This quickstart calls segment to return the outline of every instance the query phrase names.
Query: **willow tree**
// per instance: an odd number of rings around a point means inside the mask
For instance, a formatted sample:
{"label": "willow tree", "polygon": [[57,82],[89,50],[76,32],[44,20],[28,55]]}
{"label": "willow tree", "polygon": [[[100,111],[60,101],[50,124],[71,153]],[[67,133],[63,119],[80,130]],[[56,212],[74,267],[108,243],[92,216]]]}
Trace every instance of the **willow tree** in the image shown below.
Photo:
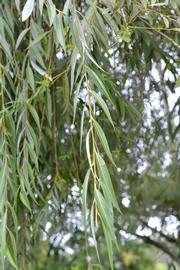
{"label": "willow tree", "polygon": [[[1,0],[0,7],[0,129],[0,205],[1,227],[0,233],[1,269],[45,269],[46,263],[38,267],[34,260],[35,256],[46,250],[48,255],[51,250],[46,247],[39,249],[45,237],[47,221],[51,219],[51,226],[54,234],[58,234],[63,238],[80,222],[85,239],[80,244],[86,252],[86,269],[93,269],[103,267],[105,261],[101,259],[100,241],[105,241],[111,270],[113,267],[113,251],[121,255],[117,232],[120,220],[125,220],[121,212],[121,193],[119,179],[120,167],[126,177],[129,166],[138,168],[138,152],[135,138],[144,140],[145,150],[144,157],[150,153],[153,145],[150,139],[156,139],[163,134],[165,139],[173,143],[178,135],[179,124],[173,120],[178,112],[178,101],[171,110],[168,106],[168,96],[179,83],[177,66],[178,62],[179,0],[172,0],[163,2],[151,0],[105,1],[79,1],[31,0],[23,1]],[[151,110],[154,128],[144,122],[146,113],[144,105],[154,91],[159,93],[161,103],[166,112],[163,124],[158,117],[158,112]],[[81,217],[72,208],[76,205],[82,205]],[[151,74],[155,69],[160,74],[158,83]],[[165,75],[166,71],[170,71],[174,79],[170,80]],[[97,258],[91,256],[92,245],[96,252]],[[68,227],[66,222],[68,218],[72,220],[71,226]],[[129,156],[125,151],[129,149],[133,150]],[[78,194],[72,196],[73,192]]]}

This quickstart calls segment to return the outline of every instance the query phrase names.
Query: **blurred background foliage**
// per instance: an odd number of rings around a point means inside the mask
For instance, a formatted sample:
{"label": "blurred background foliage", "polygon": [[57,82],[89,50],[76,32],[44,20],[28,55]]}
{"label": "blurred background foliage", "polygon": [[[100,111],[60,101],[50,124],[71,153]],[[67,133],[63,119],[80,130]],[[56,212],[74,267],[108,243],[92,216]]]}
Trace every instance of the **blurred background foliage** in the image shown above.
{"label": "blurred background foliage", "polygon": [[[0,7],[0,177],[0,210],[1,231],[0,247],[1,255],[1,269],[42,270],[73,270],[96,269],[135,270],[177,270],[180,259],[179,221],[180,217],[180,175],[179,171],[180,151],[179,47],[179,12],[180,4],[178,0],[160,1],[153,0],[87,1],[30,0],[26,1],[0,0]],[[119,251],[110,236],[109,247],[104,237],[111,231],[109,227],[102,233],[103,217],[94,194],[94,172],[96,165],[88,163],[87,143],[89,143],[92,156],[98,151],[105,161],[122,214],[115,209],[113,223]],[[98,261],[93,234],[90,210],[95,201],[96,209],[92,213],[99,216],[94,230],[100,257]],[[88,183],[86,204],[82,204],[82,187],[87,170],[92,165],[92,172]],[[109,160],[109,153],[102,138],[105,133],[116,167]],[[103,135],[99,136],[98,130],[89,126],[91,121],[96,120],[102,127]],[[107,200],[107,209],[111,209],[113,203]],[[92,139],[88,140],[88,131],[91,131]],[[83,208],[88,209],[84,219]],[[114,251],[112,268],[111,262],[112,251]],[[107,197],[102,187],[98,189]],[[88,87],[91,91],[91,95],[88,99]],[[95,136],[95,142],[93,147],[93,129]],[[112,118],[114,129],[110,124]]]}

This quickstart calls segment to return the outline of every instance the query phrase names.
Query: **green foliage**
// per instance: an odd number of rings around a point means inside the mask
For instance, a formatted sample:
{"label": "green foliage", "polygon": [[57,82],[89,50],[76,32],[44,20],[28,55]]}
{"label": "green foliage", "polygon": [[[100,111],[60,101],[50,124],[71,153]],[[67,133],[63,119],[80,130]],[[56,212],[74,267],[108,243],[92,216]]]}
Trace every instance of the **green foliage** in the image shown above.
{"label": "green foliage", "polygon": [[[2,0],[0,4],[0,227],[0,241],[1,269],[40,270],[62,269],[151,269],[156,266],[143,251],[146,246],[138,247],[138,239],[155,246],[168,255],[174,263],[179,261],[177,249],[177,237],[168,238],[164,232],[152,239],[138,234],[137,229],[142,225],[148,227],[149,218],[157,216],[161,219],[161,229],[163,230],[169,215],[179,218],[178,190],[179,162],[178,144],[180,123],[176,121],[179,110],[179,100],[170,108],[168,98],[179,86],[178,68],[179,30],[179,1],[172,0],[167,3],[159,1],[76,1],[36,0],[18,1]],[[163,115],[152,106],[150,110],[151,124],[148,124],[146,105],[151,103],[152,93],[159,93],[159,100]],[[135,237],[136,244],[122,240],[121,231]],[[126,209],[122,204],[123,195],[130,196],[131,206]],[[170,155],[171,161],[168,166],[164,165],[165,154]],[[152,72],[155,68],[160,78],[158,83],[153,77]],[[146,169],[139,173],[142,160],[147,164]],[[170,72],[174,79],[170,80],[165,75],[166,71]],[[71,248],[69,252],[66,241]],[[130,253],[126,248],[132,248]]]}

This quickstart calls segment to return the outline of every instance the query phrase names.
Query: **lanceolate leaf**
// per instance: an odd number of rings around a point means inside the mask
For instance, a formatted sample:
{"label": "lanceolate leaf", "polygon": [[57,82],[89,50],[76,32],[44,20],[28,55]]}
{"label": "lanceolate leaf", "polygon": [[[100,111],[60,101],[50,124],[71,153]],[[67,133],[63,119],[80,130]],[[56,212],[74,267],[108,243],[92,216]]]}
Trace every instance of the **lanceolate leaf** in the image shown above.
{"label": "lanceolate leaf", "polygon": [[27,28],[23,30],[20,34],[16,42],[16,50],[17,50],[21,42],[25,36],[26,34],[29,30],[29,28]]}
{"label": "lanceolate leaf", "polygon": [[113,249],[112,240],[108,230],[107,230],[105,225],[104,224],[102,220],[102,225],[105,237],[106,244],[108,252],[109,259],[111,270],[112,270],[114,269],[113,264]]}
{"label": "lanceolate leaf", "polygon": [[93,238],[96,251],[97,257],[98,257],[98,261],[100,262],[100,258],[98,249],[96,237],[95,230],[94,214],[94,204],[93,202],[91,209],[90,217],[91,229]]}
{"label": "lanceolate leaf", "polygon": [[94,97],[97,102],[98,102],[99,106],[101,106],[101,107],[106,115],[108,119],[112,125],[113,126],[114,126],[113,121],[110,114],[109,110],[105,102],[99,94],[93,91],[91,91],[91,93]]}
{"label": "lanceolate leaf", "polygon": [[63,15],[59,14],[55,16],[54,22],[53,22],[57,37],[60,44],[64,50],[65,51],[66,51],[65,42],[65,38],[64,29],[62,21],[62,16]]}
{"label": "lanceolate leaf", "polygon": [[76,48],[75,48],[72,53],[71,58],[71,63],[70,61],[71,67],[71,76],[70,74],[71,80],[70,78],[71,86],[71,92],[72,94],[74,83],[75,71],[75,67],[76,65],[78,52]]}
{"label": "lanceolate leaf", "polygon": [[2,200],[0,202],[0,211],[2,211],[4,206],[4,204],[3,206],[4,202],[5,196],[4,196],[6,180],[7,167],[7,163],[6,161],[3,165],[3,167],[1,163],[0,165],[0,180],[1,178],[0,185],[0,198],[2,198]]}
{"label": "lanceolate leaf", "polygon": [[0,254],[1,258],[0,258],[3,265],[4,265],[4,258],[6,247],[6,234],[7,218],[7,209],[5,209],[4,213],[2,210],[1,214],[1,218],[2,220],[0,226],[0,236],[1,236],[0,240],[1,252]]}
{"label": "lanceolate leaf", "polygon": [[97,86],[99,90],[103,91],[103,92],[107,98],[111,101],[111,99],[103,83],[96,73],[92,70],[93,69],[88,68],[88,72],[93,81],[93,83]]}
{"label": "lanceolate leaf", "polygon": [[90,134],[91,130],[89,130],[86,136],[86,149],[88,161],[91,169],[92,171],[92,163],[91,159],[90,146]]}
{"label": "lanceolate leaf", "polygon": [[96,65],[95,66],[99,68],[100,70],[104,72],[103,68],[99,65],[98,64],[91,55],[88,51],[89,50],[85,50],[85,52],[87,56],[89,59],[89,61],[90,59],[92,63]]}
{"label": "lanceolate leaf", "polygon": [[33,72],[30,66],[28,65],[27,69],[26,70],[26,74],[28,82],[31,87],[34,93],[35,89],[35,82]]}
{"label": "lanceolate leaf", "polygon": [[31,114],[39,129],[40,129],[40,122],[39,117],[35,108],[30,104],[28,104],[28,108]]}
{"label": "lanceolate leaf", "polygon": [[36,153],[32,147],[28,144],[27,145],[27,149],[30,157],[33,164],[35,164],[37,171],[39,170],[38,162]]}
{"label": "lanceolate leaf", "polygon": [[82,113],[81,121],[80,132],[80,153],[81,155],[82,143],[83,136],[83,132],[84,128],[83,130],[84,124],[84,119],[85,111],[86,107],[84,106]]}
{"label": "lanceolate leaf", "polygon": [[84,223],[86,223],[87,207],[87,193],[88,185],[90,174],[90,169],[89,169],[86,174],[83,185],[82,194],[82,203],[84,215]]}
{"label": "lanceolate leaf", "polygon": [[40,43],[40,41],[50,32],[45,32],[41,34],[32,41],[30,43],[27,49],[34,48],[36,44]]}
{"label": "lanceolate leaf", "polygon": [[9,202],[7,203],[9,208],[11,212],[14,225],[16,238],[17,238],[18,232],[18,223],[17,216],[15,210],[10,204]]}
{"label": "lanceolate leaf", "polygon": [[82,76],[78,84],[77,85],[75,93],[74,102],[74,108],[73,123],[74,123],[76,115],[76,112],[78,99],[80,88],[84,77]]}
{"label": "lanceolate leaf", "polygon": [[47,7],[49,20],[50,22],[50,27],[53,23],[54,19],[56,15],[56,8],[53,2],[51,1],[53,0],[48,0],[47,3]]}
{"label": "lanceolate leaf", "polygon": [[35,71],[36,71],[41,75],[45,76],[47,74],[46,71],[45,71],[32,61],[31,60],[31,64]]}
{"label": "lanceolate leaf", "polygon": [[8,248],[6,252],[6,255],[8,260],[13,267],[18,270],[18,268],[14,258],[12,254],[11,253],[10,249]]}
{"label": "lanceolate leaf", "polygon": [[113,218],[111,210],[111,208],[105,200],[101,192],[97,189],[95,189],[95,201],[98,208],[98,210],[100,217],[103,221],[105,225],[107,230],[108,230],[112,240],[115,241],[116,237],[115,236],[113,225]]}
{"label": "lanceolate leaf", "polygon": [[44,4],[45,0],[38,0],[39,4],[39,10],[41,15],[42,15],[43,9]]}
{"label": "lanceolate leaf", "polygon": [[108,143],[105,135],[104,132],[101,127],[98,123],[98,122],[94,120],[94,125],[98,138],[99,136],[99,140],[100,140],[105,152],[106,152],[107,155],[113,164],[115,165]]}
{"label": "lanceolate leaf", "polygon": [[9,45],[5,38],[6,37],[3,37],[0,33],[0,43],[2,47],[6,53],[9,58],[11,58],[11,50]]}
{"label": "lanceolate leaf", "polygon": [[23,22],[27,20],[31,14],[33,10],[34,6],[34,0],[27,0],[22,11],[22,20]]}
{"label": "lanceolate leaf", "polygon": [[25,192],[21,191],[20,194],[20,198],[22,202],[29,211],[31,212],[31,209],[29,201],[27,195],[26,196]]}
{"label": "lanceolate leaf", "polygon": [[108,195],[108,197],[112,203],[115,208],[120,212],[121,212],[118,204],[117,200],[112,183],[112,181],[106,165],[104,160],[103,159],[98,152],[97,154],[96,152],[97,161],[97,165],[99,173],[100,181],[100,185],[103,184],[102,187],[102,188]]}
{"label": "lanceolate leaf", "polygon": [[83,54],[83,49],[82,45],[83,45],[81,40],[80,38],[80,34],[78,29],[77,27],[76,18],[75,15],[71,21],[69,21],[69,23],[71,28],[72,34],[72,36],[73,42],[75,46],[78,50],[81,55]]}
{"label": "lanceolate leaf", "polygon": [[8,229],[9,234],[10,236],[10,240],[11,244],[9,246],[7,250],[7,257],[9,261],[12,265],[14,267],[17,269],[18,269],[17,262],[17,254],[16,241],[14,236],[12,232]]}
{"label": "lanceolate leaf", "polygon": [[20,0],[15,0],[16,7],[18,11],[20,10],[19,6],[20,4]]}

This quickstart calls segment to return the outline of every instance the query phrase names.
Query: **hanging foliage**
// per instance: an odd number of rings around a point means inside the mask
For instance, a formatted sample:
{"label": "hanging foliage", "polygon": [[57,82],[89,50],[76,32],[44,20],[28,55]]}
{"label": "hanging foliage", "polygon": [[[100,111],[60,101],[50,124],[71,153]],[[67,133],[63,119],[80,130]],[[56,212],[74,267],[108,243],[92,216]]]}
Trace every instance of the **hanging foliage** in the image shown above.
{"label": "hanging foliage", "polygon": [[[37,0],[17,1],[2,0],[0,4],[0,156],[0,214],[1,226],[0,233],[1,269],[30,269],[31,248],[43,238],[42,227],[46,225],[49,208],[61,209],[63,203],[67,203],[72,188],[76,183],[81,191],[83,229],[87,252],[87,269],[93,269],[93,262],[89,261],[88,249],[89,245],[88,237],[92,237],[98,260],[97,265],[102,265],[97,234],[102,230],[105,240],[110,268],[114,270],[113,251],[120,252],[115,223],[123,217],[120,209],[115,172],[123,155],[123,143],[132,143],[123,133],[121,123],[126,122],[128,126],[132,123],[139,128],[143,121],[144,100],[146,93],[139,81],[146,79],[154,64],[160,65],[161,58],[178,83],[178,73],[176,68],[179,46],[178,42],[179,26],[178,15],[179,1],[104,1],[68,1]],[[175,126],[171,123],[172,115],[177,111],[178,103],[169,114],[168,122],[170,136],[173,142],[178,133],[179,125]],[[132,88],[137,84],[137,96],[132,98],[122,95],[127,80],[133,81]],[[133,79],[134,74],[140,74],[136,77],[137,83]]]}

